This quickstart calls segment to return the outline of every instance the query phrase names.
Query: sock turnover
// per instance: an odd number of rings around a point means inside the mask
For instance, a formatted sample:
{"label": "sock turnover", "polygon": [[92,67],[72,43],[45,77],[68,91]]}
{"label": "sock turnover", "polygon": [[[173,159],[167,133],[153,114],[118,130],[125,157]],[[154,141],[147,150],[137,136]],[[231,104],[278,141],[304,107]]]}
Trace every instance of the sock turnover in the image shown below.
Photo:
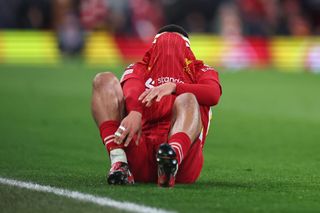
{"label": "sock turnover", "polygon": [[168,142],[168,143],[175,151],[177,155],[178,164],[181,164],[185,155],[186,155],[191,146],[191,141],[189,137],[186,133],[182,132],[178,132],[171,136]]}

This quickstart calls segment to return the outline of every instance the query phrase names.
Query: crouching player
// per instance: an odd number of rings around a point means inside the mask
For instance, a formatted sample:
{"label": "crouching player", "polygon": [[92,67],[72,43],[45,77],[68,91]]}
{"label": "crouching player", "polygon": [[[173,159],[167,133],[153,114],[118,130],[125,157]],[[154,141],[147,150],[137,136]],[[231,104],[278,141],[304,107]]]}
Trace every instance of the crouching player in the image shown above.
{"label": "crouching player", "polygon": [[101,73],[96,76],[93,83],[92,114],[99,128],[102,140],[109,154],[111,162],[111,168],[107,176],[108,184],[131,184],[135,182],[157,182],[160,187],[173,187],[175,183],[194,183],[200,175],[203,163],[203,150],[210,119],[210,107],[218,103],[221,93],[221,89],[217,72],[211,67],[204,65],[202,61],[196,59],[190,48],[188,36],[184,29],[176,25],[169,25],[162,28],[155,37],[151,47],[146,53],[142,61],[131,65],[126,69],[120,81],[110,72]]}

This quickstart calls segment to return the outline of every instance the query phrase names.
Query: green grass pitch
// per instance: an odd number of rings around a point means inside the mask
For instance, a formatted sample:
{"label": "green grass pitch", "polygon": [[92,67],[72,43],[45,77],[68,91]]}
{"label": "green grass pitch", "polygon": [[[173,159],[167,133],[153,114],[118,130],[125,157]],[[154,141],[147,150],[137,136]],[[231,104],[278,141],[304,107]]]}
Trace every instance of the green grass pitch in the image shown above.
{"label": "green grass pitch", "polygon": [[[103,70],[90,67],[69,65],[53,67],[40,66],[30,67],[0,65],[0,176],[39,183],[113,198],[117,200],[130,202],[182,212],[320,212],[320,76],[308,74],[288,74],[271,71],[265,72],[220,73],[223,89],[223,94],[219,106],[214,109],[213,120],[204,151],[205,163],[200,179],[194,185],[177,185],[172,189],[160,189],[154,184],[137,184],[133,186],[110,186],[106,184],[105,175],[109,167],[108,157],[100,141],[98,131],[91,117],[90,108],[91,80],[96,72]],[[0,185],[0,212],[114,212],[114,209],[101,207],[44,193]],[[120,77],[121,66],[114,69]]]}

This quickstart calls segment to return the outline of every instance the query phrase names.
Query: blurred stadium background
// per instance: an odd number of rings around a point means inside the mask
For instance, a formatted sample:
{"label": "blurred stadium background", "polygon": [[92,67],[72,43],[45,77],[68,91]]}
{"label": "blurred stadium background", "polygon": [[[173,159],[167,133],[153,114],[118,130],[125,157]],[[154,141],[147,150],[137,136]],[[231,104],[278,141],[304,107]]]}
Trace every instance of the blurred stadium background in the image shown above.
{"label": "blurred stadium background", "polygon": [[[11,178],[64,188],[179,212],[320,212],[320,159],[319,155],[320,121],[320,53],[320,0],[314,0],[8,0],[0,0],[0,177]],[[172,190],[160,190],[153,184],[138,184],[126,187],[111,187],[106,184],[105,174],[109,169],[109,158],[101,145],[99,135],[90,113],[91,82],[96,73],[107,70],[112,71],[119,77],[128,64],[140,59],[149,46],[158,28],[169,23],[180,24],[190,32],[191,46],[197,57],[218,70],[223,88],[223,94],[219,105],[213,109],[213,120],[204,150],[205,164],[199,181],[192,185],[178,185]],[[0,212],[118,212],[114,209],[101,207],[44,193],[30,191],[0,184]]]}
{"label": "blurred stadium background", "polygon": [[167,23],[175,23],[183,26],[192,34],[191,38],[192,46],[197,57],[221,71],[230,70],[274,68],[281,71],[304,72],[320,72],[320,40],[318,36],[320,32],[320,1],[314,0],[233,0],[229,1],[219,0],[202,0],[198,1],[188,0],[14,0],[10,1],[0,0],[0,64],[35,64],[44,63],[53,64],[62,62],[67,58],[79,57],[86,63],[92,65],[112,65],[126,64],[140,59],[145,50],[150,46],[150,42],[159,28]]}

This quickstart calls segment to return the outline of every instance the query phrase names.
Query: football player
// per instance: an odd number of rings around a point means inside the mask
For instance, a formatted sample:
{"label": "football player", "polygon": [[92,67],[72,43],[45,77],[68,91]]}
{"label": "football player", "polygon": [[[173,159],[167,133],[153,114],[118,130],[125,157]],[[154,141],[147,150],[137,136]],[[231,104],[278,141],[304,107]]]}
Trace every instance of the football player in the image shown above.
{"label": "football player", "polygon": [[111,168],[107,176],[108,184],[131,184],[135,182],[157,182],[160,187],[173,187],[175,183],[192,183],[196,181],[200,174],[203,164],[203,150],[210,122],[210,107],[217,104],[222,92],[217,72],[211,67],[196,59],[192,51],[188,34],[182,27],[175,25],[168,25],[160,29],[150,48],[145,54],[142,61],[132,64],[126,68],[120,82],[112,72],[106,72],[97,74],[93,81],[92,114],[99,128],[102,140],[109,154],[111,162]]}

